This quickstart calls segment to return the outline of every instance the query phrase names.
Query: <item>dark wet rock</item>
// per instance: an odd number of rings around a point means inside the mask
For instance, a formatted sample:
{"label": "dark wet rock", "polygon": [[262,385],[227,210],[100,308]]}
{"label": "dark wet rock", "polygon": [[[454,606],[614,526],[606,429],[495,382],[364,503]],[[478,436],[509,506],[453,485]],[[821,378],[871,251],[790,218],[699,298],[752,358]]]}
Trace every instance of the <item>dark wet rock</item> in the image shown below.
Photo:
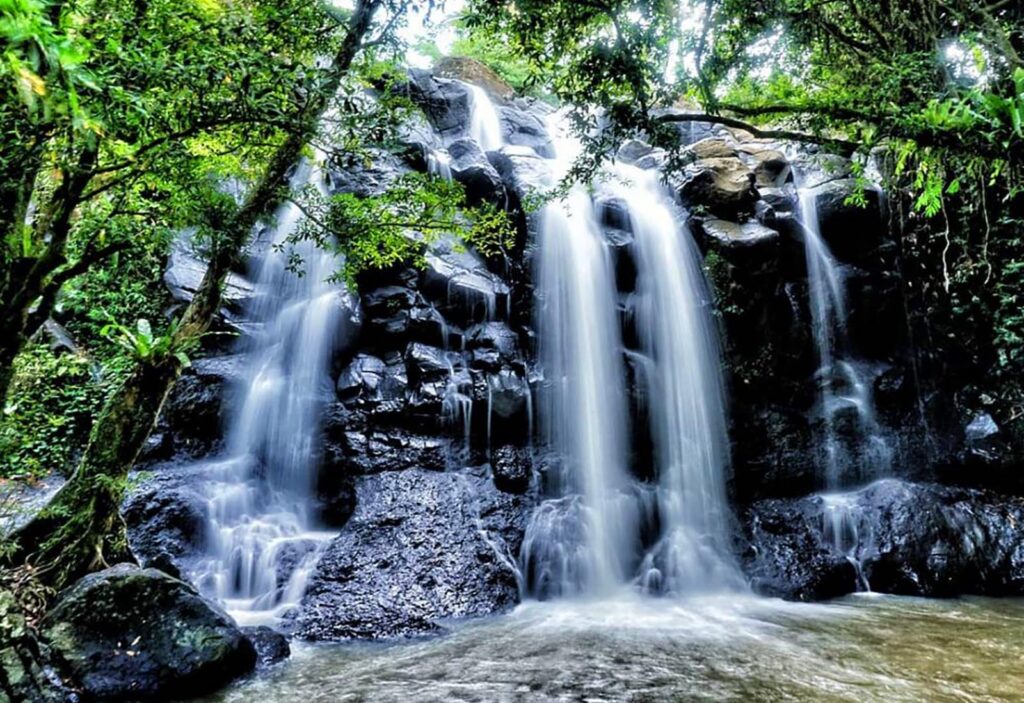
{"label": "dark wet rock", "polygon": [[[174,301],[181,304],[188,304],[200,286],[207,267],[202,254],[192,243],[192,237],[187,233],[177,239],[172,246],[163,280]],[[242,313],[248,302],[254,296],[254,289],[251,283],[235,273],[229,273],[222,292],[222,317],[233,319]]]}
{"label": "dark wet rock", "polygon": [[806,415],[799,408],[768,402],[761,398],[755,398],[746,402],[734,401],[737,407],[734,417],[733,444],[736,492],[740,500],[745,501],[769,497],[787,497],[804,494],[819,489],[821,478],[812,430]]}
{"label": "dark wet rock", "polygon": [[506,146],[495,152],[490,152],[488,156],[502,178],[508,191],[516,196],[519,202],[526,202],[531,196],[543,193],[551,188],[551,164],[529,148],[520,146]]}
{"label": "dark wet rock", "polygon": [[626,141],[615,154],[615,160],[647,170],[660,168],[667,162],[668,154],[662,149],[653,147],[641,141],[635,139]]}
{"label": "dark wet rock", "polygon": [[484,322],[467,329],[465,347],[471,354],[471,363],[473,367],[492,371],[496,370],[517,360],[520,354],[519,345],[519,336],[505,322]]}
{"label": "dark wet rock", "polygon": [[443,349],[418,343],[411,343],[407,348],[405,357],[409,380],[416,383],[444,380],[451,376],[452,366],[447,354]]}
{"label": "dark wet rock", "polygon": [[[754,173],[736,156],[729,157],[713,157],[701,159],[686,167],[679,186],[679,193],[684,203],[692,207],[700,207],[722,217],[731,218],[740,213],[752,211],[754,203],[759,199],[754,184]],[[718,140],[712,140],[717,146]]]}
{"label": "dark wet rock", "polygon": [[464,186],[467,200],[472,205],[487,203],[502,207],[505,200],[505,189],[502,179],[479,146],[474,140],[466,138],[455,141],[447,148],[451,158],[451,168],[453,179]]}
{"label": "dark wet rock", "polygon": [[392,153],[381,150],[373,150],[368,158],[362,155],[355,157],[336,157],[328,161],[326,178],[328,190],[331,195],[353,194],[361,198],[375,197],[386,191],[397,179],[411,171],[410,167],[399,157]]}
{"label": "dark wet rock", "polygon": [[[799,499],[764,501],[753,506],[745,516],[749,546],[747,570],[765,592],[796,598],[815,591],[806,586],[831,575],[832,567],[805,568],[801,565],[819,563],[824,552],[832,554],[826,565],[850,552],[861,567],[864,577],[874,591],[917,596],[944,597],[962,594],[1017,595],[1024,593],[1024,500],[987,491],[886,479],[835,500],[814,496]],[[846,540],[842,553],[825,534],[826,515],[840,515]]]}
{"label": "dark wet rock", "polygon": [[422,109],[431,123],[446,142],[463,137],[469,124],[470,104],[471,99],[467,86],[458,80],[436,77],[430,71],[419,69],[410,69],[408,86],[411,99]]}
{"label": "dark wet rock", "polygon": [[0,701],[12,703],[79,703],[82,699],[70,675],[45,641],[41,640],[26,614],[20,606],[14,593],[6,589],[0,589]]}
{"label": "dark wet rock", "polygon": [[471,250],[462,250],[452,241],[436,243],[426,256],[426,268],[422,275],[422,293],[441,311],[445,318],[463,326],[505,316],[511,291],[506,283],[489,271],[481,258]]}
{"label": "dark wet rock", "polygon": [[435,470],[440,470],[446,467],[448,439],[438,436],[428,436],[393,427],[376,429],[352,430],[346,432],[339,438],[333,461],[344,474],[354,476],[404,470],[419,467]]}
{"label": "dark wet rock", "polygon": [[443,147],[442,143],[424,114],[419,112],[412,112],[398,128],[398,140],[400,147],[400,153],[409,165],[419,171],[426,171],[428,167],[428,160],[431,154]]}
{"label": "dark wet rock", "polygon": [[65,592],[41,622],[41,633],[88,696],[109,701],[138,701],[197,696],[214,690],[253,669],[257,656],[252,644],[222,611],[202,599],[192,587],[157,570],[122,564],[86,577]]}
{"label": "dark wet rock", "polygon": [[504,445],[494,450],[491,463],[494,483],[502,491],[519,494],[526,492],[530,486],[533,473],[532,453],[530,449],[511,445]]}
{"label": "dark wet rock", "polygon": [[261,669],[271,666],[290,657],[291,651],[287,637],[281,633],[267,626],[241,627],[242,634],[251,642],[257,653],[257,667]]}
{"label": "dark wet rock", "polygon": [[551,158],[555,156],[553,144],[544,124],[539,117],[529,112],[506,106],[502,106],[498,110],[504,133],[505,142],[510,145],[529,148],[539,156],[546,158]]}
{"label": "dark wet rock", "polygon": [[386,366],[383,360],[367,354],[358,354],[338,378],[336,386],[339,398],[346,401],[362,397],[372,399],[380,397],[378,392],[386,374]]}
{"label": "dark wet rock", "polygon": [[513,559],[521,544],[524,515],[528,512],[524,497],[498,492],[487,477],[467,472],[437,472],[411,470],[364,477],[358,481],[358,507],[351,520],[324,552],[302,604],[296,625],[298,636],[316,640],[376,639],[427,634],[441,631],[445,620],[487,615],[511,608],[519,598]]}
{"label": "dark wet rock", "polygon": [[[847,558],[826,544],[820,532],[821,512],[811,499],[795,500],[774,499],[759,503],[746,513],[745,520],[747,547],[742,554],[744,568],[754,590],[760,594],[792,600],[821,600],[840,596],[855,591],[858,585],[856,569]],[[808,528],[816,522],[820,526],[818,530]]]}
{"label": "dark wet rock", "polygon": [[503,101],[512,99],[515,95],[515,90],[493,70],[484,64],[472,58],[460,56],[451,56],[438,59],[433,68],[433,74],[445,78],[455,79],[476,85],[484,89],[492,99]]}
{"label": "dark wet rock", "polygon": [[499,372],[488,375],[488,406],[492,421],[502,422],[518,418],[524,421],[528,412],[530,393],[530,388],[526,378],[510,369],[504,369]]}
{"label": "dark wet rock", "polygon": [[180,575],[182,561],[202,549],[205,543],[206,500],[188,480],[171,470],[157,471],[152,478],[130,493],[122,508],[122,514],[128,527],[131,549],[141,564],[159,569],[174,576]]}
{"label": "dark wet rock", "polygon": [[351,476],[346,471],[340,471],[333,467],[325,465],[321,469],[317,477],[316,494],[314,507],[317,512],[319,522],[328,527],[339,527],[345,524],[352,514],[355,508],[355,496],[354,483]]}
{"label": "dark wet rock", "polygon": [[[840,179],[830,181],[813,189],[822,235],[838,260],[861,265],[881,243],[887,232],[882,217],[879,190],[865,187],[854,179]],[[847,200],[852,196],[862,197],[867,204],[863,206]]]}
{"label": "dark wet rock", "polygon": [[160,424],[168,428],[172,435],[174,449],[194,453],[206,451],[221,437],[224,404],[234,385],[240,380],[245,360],[241,355],[196,359],[176,383],[163,408]]}

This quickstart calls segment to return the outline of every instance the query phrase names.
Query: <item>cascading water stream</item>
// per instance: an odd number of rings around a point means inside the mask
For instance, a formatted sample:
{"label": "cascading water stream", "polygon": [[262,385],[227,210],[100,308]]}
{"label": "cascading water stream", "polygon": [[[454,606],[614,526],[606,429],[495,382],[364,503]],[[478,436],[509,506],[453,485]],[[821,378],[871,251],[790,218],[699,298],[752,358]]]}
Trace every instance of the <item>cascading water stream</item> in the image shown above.
{"label": "cascading water stream", "polygon": [[[818,376],[823,427],[821,441],[824,455],[825,484],[829,493],[823,494],[823,533],[836,549],[847,556],[857,570],[865,590],[870,590],[860,566],[864,537],[859,528],[860,518],[855,504],[840,491],[888,474],[891,466],[891,453],[875,417],[874,406],[869,384],[858,371],[857,365],[844,356],[847,345],[845,285],[842,271],[822,237],[814,189],[800,188],[799,193],[799,215],[804,240],[813,335],[819,362]],[[839,420],[852,414],[854,419],[851,436],[839,437]]]}
{"label": "cascading water stream", "polygon": [[[640,300],[637,324],[645,342],[642,359],[657,459],[658,485],[649,490],[628,474],[625,447],[629,429],[625,405],[624,349],[617,314],[615,278],[593,200],[584,186],[573,186],[562,200],[546,206],[540,221],[539,318],[541,358],[548,384],[542,424],[548,429],[547,443],[562,463],[554,496],[539,507],[528,528],[522,555],[527,588],[533,596],[603,594],[635,580],[647,592],[677,594],[742,587],[743,581],[730,553],[731,520],[724,486],[729,454],[718,336],[710,311],[711,297],[696,249],[654,172],[619,165],[603,188],[624,204],[635,240]],[[580,148],[553,122],[550,133],[557,136],[553,183],[567,172]],[[640,554],[642,525],[657,525],[660,536],[645,557]]]}
{"label": "cascading water stream", "polygon": [[[223,601],[238,619],[252,622],[272,618],[299,602],[321,546],[334,534],[319,530],[315,496],[319,457],[321,408],[332,391],[327,367],[349,310],[344,289],[328,281],[338,269],[338,258],[309,241],[287,243],[303,219],[300,208],[290,201],[281,207],[256,268],[257,295],[248,315],[257,331],[242,343],[247,365],[235,415],[230,421],[227,434],[228,457],[212,465],[208,516],[209,556],[198,565],[192,579],[208,594]],[[302,162],[290,183],[293,193],[310,186],[324,190],[322,173],[316,164]],[[288,264],[292,253],[303,260],[303,272],[292,271]]]}
{"label": "cascading water stream", "polygon": [[470,97],[470,112],[469,137],[473,138],[484,152],[500,149],[504,142],[502,126],[496,109],[486,92],[478,86],[471,84],[467,84]]}
{"label": "cascading water stream", "polygon": [[[562,462],[552,492],[556,497],[544,502],[535,512],[528,527],[522,553],[527,589],[536,597],[608,593],[625,582],[636,554],[638,538],[637,516],[625,459],[626,412],[622,347],[614,297],[615,285],[607,248],[601,238],[590,195],[577,184],[562,201],[549,203],[541,214],[538,319],[540,335],[540,355],[547,381],[542,419],[548,445]],[[550,132],[557,137],[552,187],[575,159],[573,146],[553,120]]]}
{"label": "cascading water stream", "polygon": [[653,363],[645,375],[658,472],[657,507],[662,536],[641,565],[640,583],[647,591],[677,594],[740,587],[743,582],[732,556],[729,541],[731,518],[726,494],[725,475],[730,463],[725,396],[718,331],[712,316],[712,297],[695,243],[681,222],[656,172],[621,165],[616,168],[610,190],[626,207],[636,244],[639,293],[638,326],[646,353]]}

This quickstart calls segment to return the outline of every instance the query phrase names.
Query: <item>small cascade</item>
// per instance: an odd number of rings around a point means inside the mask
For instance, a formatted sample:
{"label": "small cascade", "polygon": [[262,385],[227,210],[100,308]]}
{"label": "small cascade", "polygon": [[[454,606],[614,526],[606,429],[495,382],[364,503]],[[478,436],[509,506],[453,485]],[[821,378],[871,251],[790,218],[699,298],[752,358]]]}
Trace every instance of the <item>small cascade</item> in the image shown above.
{"label": "small cascade", "polygon": [[884,476],[890,471],[891,454],[876,419],[870,386],[856,364],[847,357],[846,312],[845,287],[842,271],[821,235],[815,193],[809,189],[800,189],[800,218],[804,240],[813,335],[818,355],[819,368],[817,373],[821,396],[821,405],[824,429],[821,440],[825,466],[825,483],[829,490],[836,490]]}
{"label": "small cascade", "polygon": [[871,590],[862,570],[860,554],[870,536],[861,534],[856,506],[846,495],[834,492],[887,475],[891,467],[891,453],[876,419],[870,386],[855,362],[847,357],[846,312],[845,289],[842,271],[821,235],[815,192],[802,188],[799,192],[800,217],[804,238],[813,334],[819,361],[818,377],[823,427],[821,441],[827,490],[832,492],[822,495],[824,511],[822,528],[824,539],[855,566],[862,589]]}
{"label": "small cascade", "polygon": [[620,165],[616,170],[617,182],[611,188],[613,194],[625,204],[636,243],[639,291],[638,326],[647,357],[653,361],[645,376],[659,482],[656,493],[661,538],[645,558],[640,577],[642,585],[657,592],[682,593],[737,587],[743,584],[729,545],[731,519],[724,480],[730,463],[724,388],[718,332],[712,316],[713,301],[696,246],[660,182],[658,173]]}
{"label": "small cascade", "polygon": [[869,528],[862,527],[862,519],[861,510],[857,503],[855,494],[827,493],[819,496],[822,502],[823,514],[823,535],[827,543],[833,545],[835,549],[846,557],[856,571],[859,589],[869,593],[871,589],[863,568],[864,556],[873,539]]}
{"label": "small cascade", "polygon": [[503,129],[496,108],[484,89],[472,84],[467,84],[470,97],[470,109],[469,136],[477,142],[482,151],[486,152],[499,149],[504,143]]}
{"label": "small cascade", "polygon": [[[291,201],[280,208],[256,269],[257,297],[247,315],[258,331],[242,342],[247,365],[235,415],[228,424],[227,457],[210,467],[208,530],[210,555],[197,566],[192,578],[205,593],[222,601],[239,620],[258,621],[279,615],[300,600],[322,544],[334,534],[320,530],[316,506],[316,484],[319,459],[321,408],[332,392],[327,366],[350,311],[345,290],[329,281],[340,265],[335,256],[317,247],[313,242],[286,243],[302,220],[301,210]],[[311,186],[324,190],[322,173],[315,164],[303,162],[290,182],[294,193]],[[301,274],[288,267],[290,254],[301,257],[304,269]]]}

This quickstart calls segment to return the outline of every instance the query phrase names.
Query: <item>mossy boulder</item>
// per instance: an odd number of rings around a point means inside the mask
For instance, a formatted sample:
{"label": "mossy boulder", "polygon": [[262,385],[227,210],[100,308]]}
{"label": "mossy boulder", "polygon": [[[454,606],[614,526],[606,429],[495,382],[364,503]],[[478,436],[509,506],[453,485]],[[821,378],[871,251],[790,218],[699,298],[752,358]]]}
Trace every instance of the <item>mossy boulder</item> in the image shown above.
{"label": "mossy boulder", "polygon": [[123,564],[85,577],[62,594],[53,609],[42,620],[40,630],[51,649],[89,697],[105,701],[142,701],[197,696],[214,690],[255,668],[257,656],[253,645],[225,613],[201,598],[191,586],[158,570]]}

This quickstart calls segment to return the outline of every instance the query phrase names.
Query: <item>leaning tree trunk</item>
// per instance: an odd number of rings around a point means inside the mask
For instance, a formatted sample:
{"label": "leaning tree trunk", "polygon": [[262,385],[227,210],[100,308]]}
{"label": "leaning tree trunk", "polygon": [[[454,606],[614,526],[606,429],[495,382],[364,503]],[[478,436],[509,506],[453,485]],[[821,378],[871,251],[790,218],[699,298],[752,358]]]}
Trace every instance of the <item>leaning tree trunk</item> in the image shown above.
{"label": "leaning tree trunk", "polygon": [[[16,549],[12,562],[34,564],[42,581],[53,589],[61,589],[78,578],[105,565],[132,559],[119,509],[124,493],[128,472],[138,456],[182,367],[176,357],[170,354],[156,365],[140,362],[107,403],[94,426],[84,456],[71,478],[42,512],[14,535]],[[233,264],[237,261],[258,220],[278,205],[290,170],[317,129],[318,124],[360,48],[381,0],[358,0],[346,36],[331,67],[292,135],[277,150],[264,176],[223,231],[200,286],[183,315],[172,346],[178,348],[207,332],[220,306],[222,287]]]}
{"label": "leaning tree trunk", "polygon": [[72,476],[45,508],[13,536],[16,548],[12,562],[32,564],[38,578],[49,587],[59,590],[86,574],[121,561],[132,560],[119,510],[130,470],[154,424],[165,399],[178,373],[178,365],[169,363],[150,364],[140,362],[107,402],[95,424],[83,457]]}

